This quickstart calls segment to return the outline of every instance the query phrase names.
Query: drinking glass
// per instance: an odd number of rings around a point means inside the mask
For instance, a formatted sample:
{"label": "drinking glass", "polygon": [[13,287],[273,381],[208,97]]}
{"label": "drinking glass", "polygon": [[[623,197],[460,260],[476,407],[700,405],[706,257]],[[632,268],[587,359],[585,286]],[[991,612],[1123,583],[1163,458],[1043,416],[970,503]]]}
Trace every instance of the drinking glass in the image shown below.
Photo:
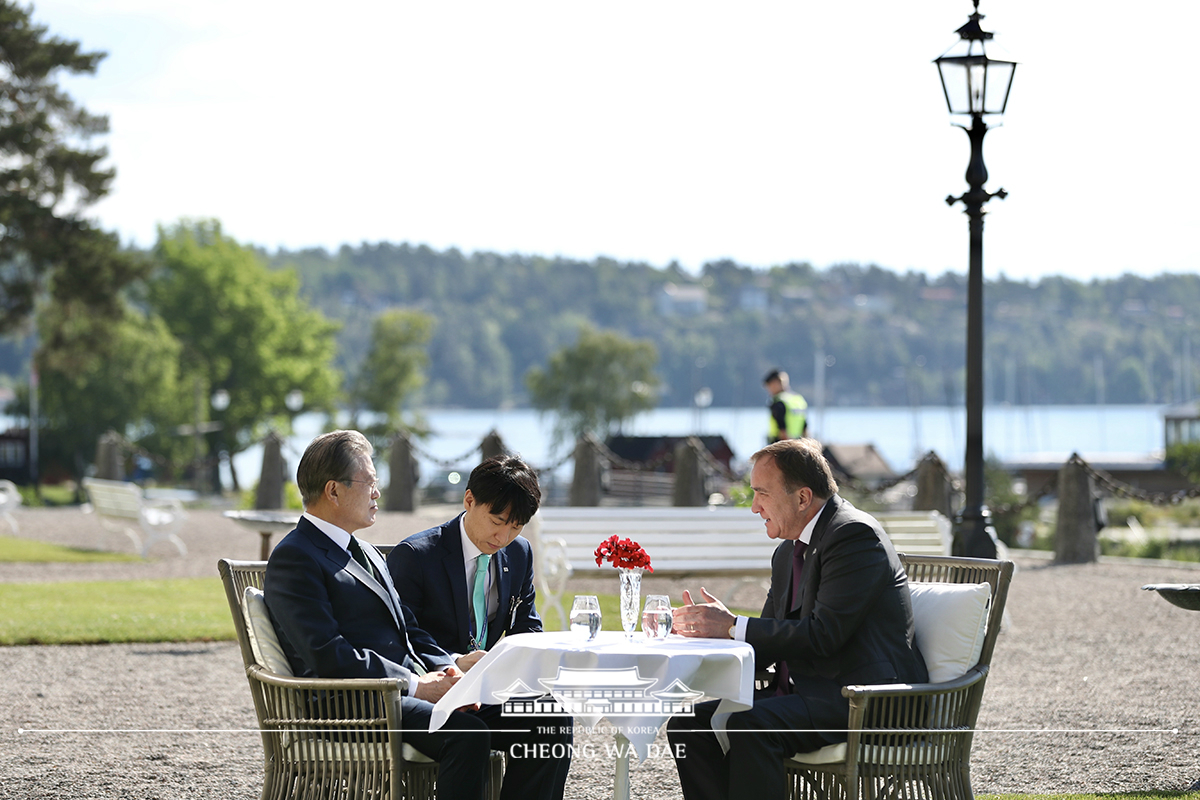
{"label": "drinking glass", "polygon": [[570,617],[570,628],[572,633],[589,641],[594,639],[600,630],[602,621],[598,598],[594,596],[575,595]]}
{"label": "drinking glass", "polygon": [[672,623],[672,611],[669,597],[665,595],[648,595],[643,612],[642,624],[643,630],[647,637],[657,640],[665,639],[670,632]]}

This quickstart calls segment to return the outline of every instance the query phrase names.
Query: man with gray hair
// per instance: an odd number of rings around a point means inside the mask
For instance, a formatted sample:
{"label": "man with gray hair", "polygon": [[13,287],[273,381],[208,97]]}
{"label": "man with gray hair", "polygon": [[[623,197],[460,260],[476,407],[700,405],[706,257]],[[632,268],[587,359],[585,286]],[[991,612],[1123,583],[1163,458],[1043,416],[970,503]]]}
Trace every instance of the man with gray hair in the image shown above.
{"label": "man with gray hair", "polygon": [[685,800],[713,800],[734,797],[781,800],[787,796],[785,759],[799,752],[810,752],[846,739],[849,705],[840,688],[848,684],[924,683],[929,676],[914,640],[915,630],[907,575],[880,523],[837,495],[837,486],[819,443],[811,439],[786,439],[765,447],[752,456],[751,488],[755,494],[751,510],[763,519],[768,537],[782,541],[773,554],[771,584],[760,618],[736,617],[702,587],[704,603],[694,603],[689,591],[683,593],[684,606],[675,609],[672,630],[685,636],[740,639],[753,645],[758,669],[776,664],[775,684],[755,700],[754,708],[728,717],[729,747],[725,753],[710,726],[716,703],[699,704],[695,717],[673,717],[667,725]]}
{"label": "man with gray hair", "polygon": [[339,430],[316,437],[307,448],[296,471],[305,511],[295,527],[273,550],[266,568],[264,596],[283,649],[296,676],[328,678],[396,678],[402,689],[401,711],[405,722],[404,741],[440,764],[437,788],[439,800],[479,800],[483,795],[491,746],[488,726],[472,714],[455,711],[439,732],[427,732],[433,706],[483,654],[477,651],[455,659],[418,626],[410,610],[401,603],[383,557],[370,543],[359,540],[353,533],[374,524],[380,495],[369,441],[358,431]]}

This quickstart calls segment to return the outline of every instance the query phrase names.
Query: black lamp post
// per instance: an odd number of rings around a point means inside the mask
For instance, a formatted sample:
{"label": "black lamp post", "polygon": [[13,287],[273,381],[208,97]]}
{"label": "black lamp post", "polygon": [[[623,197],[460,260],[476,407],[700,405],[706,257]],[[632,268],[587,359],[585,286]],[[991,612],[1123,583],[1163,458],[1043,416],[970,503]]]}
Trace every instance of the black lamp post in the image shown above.
{"label": "black lamp post", "polygon": [[969,218],[970,244],[968,286],[966,366],[967,370],[966,404],[967,416],[965,462],[965,503],[956,520],[953,547],[954,555],[994,558],[997,552],[984,499],[983,395],[983,303],[982,244],[984,204],[993,197],[1007,197],[1004,188],[990,194],[984,188],[988,175],[982,155],[983,139],[988,129],[984,116],[1004,113],[1016,66],[1016,62],[991,58],[986,54],[986,44],[994,35],[981,29],[977,0],[973,0],[975,10],[966,24],[957,30],[961,38],[950,50],[935,60],[950,114],[970,116],[970,127],[959,124],[968,134],[972,153],[966,173],[969,190],[959,197],[946,197],[949,206],[961,201]]}

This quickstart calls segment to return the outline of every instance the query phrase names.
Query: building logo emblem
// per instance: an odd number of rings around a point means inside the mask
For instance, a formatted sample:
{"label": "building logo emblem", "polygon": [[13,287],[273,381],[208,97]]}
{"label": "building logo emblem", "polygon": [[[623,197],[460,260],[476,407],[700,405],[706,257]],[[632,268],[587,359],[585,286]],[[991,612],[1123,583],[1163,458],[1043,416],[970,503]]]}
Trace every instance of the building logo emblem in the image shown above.
{"label": "building logo emblem", "polygon": [[637,667],[610,669],[575,669],[560,666],[556,678],[537,681],[551,694],[530,687],[518,680],[505,690],[496,693],[504,698],[502,710],[503,715],[536,716],[587,715],[652,715],[656,716],[693,715],[694,703],[703,696],[702,692],[692,690],[681,681],[675,680],[658,691],[648,691],[659,679],[642,677]]}

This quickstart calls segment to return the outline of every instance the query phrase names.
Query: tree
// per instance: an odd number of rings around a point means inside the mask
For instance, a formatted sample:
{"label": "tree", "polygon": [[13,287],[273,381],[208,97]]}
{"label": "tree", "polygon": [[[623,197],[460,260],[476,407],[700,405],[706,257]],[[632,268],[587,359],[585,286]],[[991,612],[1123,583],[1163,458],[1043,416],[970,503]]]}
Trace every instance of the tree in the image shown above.
{"label": "tree", "polygon": [[98,438],[111,428],[163,463],[169,464],[184,453],[182,440],[174,434],[178,425],[189,420],[188,393],[180,386],[179,365],[180,345],[162,320],[126,306],[117,321],[99,320],[81,303],[52,305],[39,312],[38,322],[43,344],[36,357],[40,379],[41,456],[44,464],[55,464],[79,480],[93,457]]}
{"label": "tree", "polygon": [[1166,466],[1184,476],[1194,484],[1200,485],[1200,442],[1175,442],[1166,448]]}
{"label": "tree", "polygon": [[560,442],[567,433],[577,436],[587,432],[605,433],[641,412],[654,408],[659,384],[654,369],[657,359],[656,347],[650,342],[630,339],[612,331],[598,331],[582,325],[576,342],[552,354],[545,369],[534,367],[526,373],[525,378],[533,406],[543,413],[553,411],[558,414],[554,429],[555,443]]}
{"label": "tree", "polygon": [[32,23],[30,11],[9,0],[0,0],[0,333],[10,331],[31,315],[39,293],[48,285],[56,302],[82,302],[94,312],[116,320],[124,314],[119,298],[120,289],[139,275],[140,262],[121,253],[116,237],[95,229],[82,215],[86,208],[108,193],[115,171],[98,166],[108,153],[104,147],[88,147],[89,140],[108,131],[107,118],[89,114],[56,86],[58,73],[92,74],[105,53],[81,51],[79,43],[48,36],[47,28]]}
{"label": "tree", "polygon": [[385,415],[387,429],[393,430],[400,425],[405,399],[425,383],[424,370],[428,363],[426,348],[432,334],[434,319],[429,315],[416,311],[392,308],[376,317],[372,326],[370,349],[360,368],[353,390],[354,399],[368,410]]}
{"label": "tree", "polygon": [[222,425],[221,441],[232,455],[258,442],[268,424],[287,418],[286,397],[295,390],[302,391],[305,408],[331,411],[341,382],[332,364],[337,326],[300,298],[298,280],[293,270],[268,270],[258,254],[223,234],[218,221],[179,222],[170,229],[161,229],[154,253],[158,266],[148,283],[148,300],[181,344],[181,375],[199,384],[202,398],[222,389],[228,393],[229,405],[211,416]]}

